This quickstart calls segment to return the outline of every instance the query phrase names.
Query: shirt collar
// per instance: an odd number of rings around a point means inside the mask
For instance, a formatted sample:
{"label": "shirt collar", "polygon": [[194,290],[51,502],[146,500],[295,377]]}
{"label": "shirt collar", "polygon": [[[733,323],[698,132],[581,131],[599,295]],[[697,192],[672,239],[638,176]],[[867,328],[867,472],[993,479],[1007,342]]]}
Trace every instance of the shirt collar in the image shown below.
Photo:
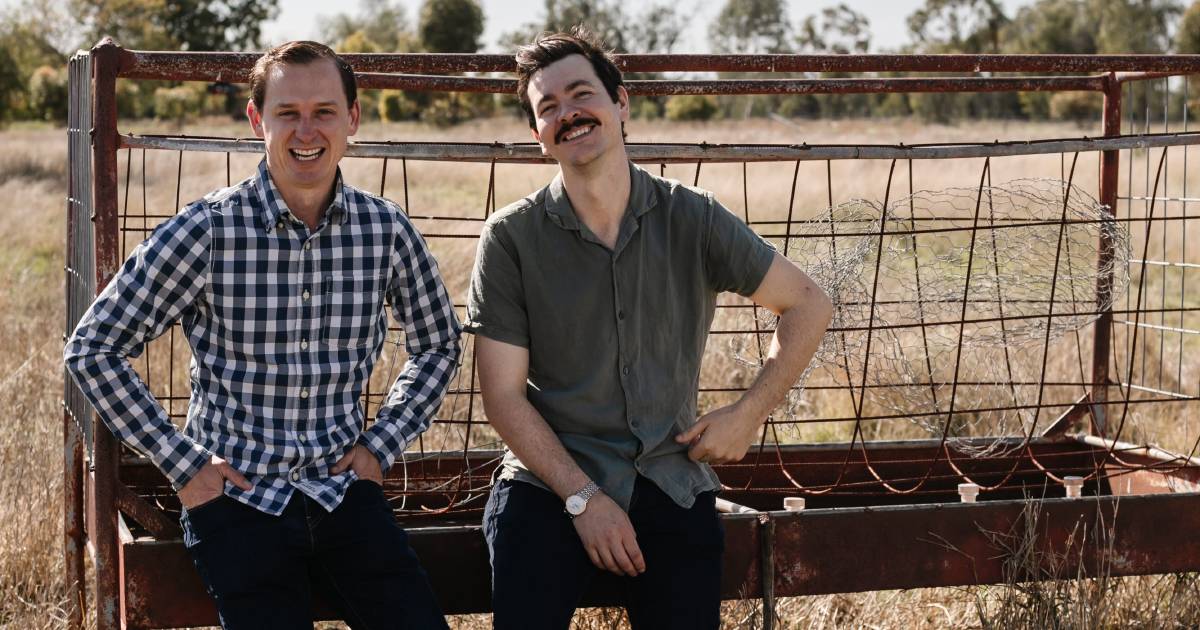
{"label": "shirt collar", "polygon": [[[638,219],[657,204],[657,196],[653,194],[654,188],[651,184],[651,175],[632,162],[629,162],[631,184],[629,198],[625,213]],[[579,221],[570,203],[560,171],[548,186],[545,205],[549,217],[561,228],[579,230]]]}
{"label": "shirt collar", "polygon": [[[265,231],[270,232],[285,215],[291,220],[295,220],[285,201],[275,185],[267,167],[267,161],[263,157],[258,166],[258,183],[257,190],[261,204],[260,217]],[[346,192],[339,166],[336,173],[334,184],[334,197],[327,211],[331,222],[342,224],[346,222],[349,212],[349,207],[346,202]]]}

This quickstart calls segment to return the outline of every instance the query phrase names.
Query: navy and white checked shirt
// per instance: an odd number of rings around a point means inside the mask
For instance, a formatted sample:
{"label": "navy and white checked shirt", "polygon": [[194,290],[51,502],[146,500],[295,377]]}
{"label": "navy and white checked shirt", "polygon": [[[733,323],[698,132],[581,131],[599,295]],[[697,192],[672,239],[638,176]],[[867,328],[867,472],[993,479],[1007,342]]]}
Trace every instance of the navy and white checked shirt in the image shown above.
{"label": "navy and white checked shirt", "polygon": [[[330,469],[349,448],[359,442],[375,454],[386,471],[415,437],[427,429],[457,365],[461,329],[435,263],[421,237],[395,204],[336,181],[335,196],[319,227],[311,231],[291,214],[272,181],[263,160],[256,175],[191,204],[160,226],[137,248],[81,320],[64,351],[67,367],[99,414],[120,440],[150,458],[178,490],[215,454],[225,459],[254,485],[248,493],[226,482],[225,494],[269,514],[280,514],[296,488],[332,511],[356,477],[352,470],[331,477]],[[191,391],[186,430],[180,433],[127,360],[180,320],[192,350]],[[403,328],[409,358],[370,428],[365,430],[359,399],[386,337],[385,297]]]}

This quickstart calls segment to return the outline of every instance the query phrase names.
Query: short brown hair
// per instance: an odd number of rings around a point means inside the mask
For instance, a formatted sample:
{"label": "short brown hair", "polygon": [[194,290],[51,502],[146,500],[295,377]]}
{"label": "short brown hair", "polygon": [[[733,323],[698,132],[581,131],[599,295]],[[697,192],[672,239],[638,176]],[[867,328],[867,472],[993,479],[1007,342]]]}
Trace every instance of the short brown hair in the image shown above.
{"label": "short brown hair", "polygon": [[321,59],[330,59],[338,69],[342,82],[348,107],[353,105],[357,97],[356,79],[350,66],[329,47],[318,42],[310,41],[291,41],[272,48],[263,54],[256,62],[250,74],[249,81],[252,101],[257,109],[261,112],[265,100],[267,77],[273,67],[282,64],[305,65]]}
{"label": "short brown hair", "polygon": [[618,87],[623,86],[623,78],[610,51],[606,49],[602,41],[580,24],[566,33],[542,33],[530,44],[520,46],[515,56],[518,80],[517,90],[521,105],[527,116],[530,127],[536,130],[536,117],[528,96],[528,85],[533,75],[538,71],[570,55],[579,54],[588,60],[613,102],[618,102]]}

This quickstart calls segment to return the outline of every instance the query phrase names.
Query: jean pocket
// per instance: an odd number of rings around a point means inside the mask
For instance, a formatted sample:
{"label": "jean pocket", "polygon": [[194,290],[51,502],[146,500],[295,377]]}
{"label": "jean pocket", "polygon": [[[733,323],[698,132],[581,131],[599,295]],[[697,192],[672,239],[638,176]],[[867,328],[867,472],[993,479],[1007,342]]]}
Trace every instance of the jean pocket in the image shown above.
{"label": "jean pocket", "polygon": [[184,535],[185,545],[190,548],[200,543],[203,539],[212,535],[220,528],[222,520],[220,516],[221,508],[229,500],[224,494],[191,508],[183,508],[181,513],[180,522]]}
{"label": "jean pocket", "polygon": [[370,345],[387,327],[382,315],[387,279],[387,275],[365,274],[339,274],[324,277],[322,291],[323,304],[322,331],[322,341],[327,345],[338,348],[359,348]]}

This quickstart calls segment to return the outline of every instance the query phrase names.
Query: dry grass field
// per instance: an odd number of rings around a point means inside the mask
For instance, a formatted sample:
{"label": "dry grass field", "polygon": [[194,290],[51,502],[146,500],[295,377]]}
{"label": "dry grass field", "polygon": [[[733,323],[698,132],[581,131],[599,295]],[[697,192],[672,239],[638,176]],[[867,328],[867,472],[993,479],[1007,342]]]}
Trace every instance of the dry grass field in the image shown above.
{"label": "dry grass field", "polygon": [[[66,139],[62,129],[22,128],[0,131],[0,337],[0,581],[0,628],[55,628],[63,626],[61,418]],[[785,628],[1036,628],[1197,627],[1200,623],[1200,583],[1194,575],[1115,579],[1075,579],[1063,574],[1063,580],[1038,584],[883,592],[782,599],[778,606]],[[1065,125],[1001,122],[932,126],[909,120],[830,121],[790,123],[756,120],[700,124],[631,122],[629,140],[728,143],[895,143],[1066,137],[1097,133]],[[801,165],[794,204],[789,201],[794,166],[782,164],[714,165],[702,168],[699,185],[714,191],[732,211],[759,221],[785,218],[790,204],[800,219],[815,217],[830,204],[857,197],[884,199],[888,167],[886,162],[847,161]],[[119,199],[128,214],[126,250],[140,239],[138,215],[162,215],[226,182],[225,156],[190,154],[152,153],[143,169],[140,153],[120,155],[122,184],[129,164],[130,184]],[[403,203],[412,216],[484,216],[489,177],[488,165],[409,163],[407,194],[398,164],[389,164],[385,194]],[[358,137],[373,140],[526,141],[529,136],[521,121],[502,117],[445,130],[409,124],[365,126]],[[1177,451],[1190,449],[1196,437],[1191,404],[1148,409],[1143,405],[1131,411],[1131,441],[1145,439]],[[1172,388],[1194,387],[1200,377],[1200,362],[1186,361],[1192,342],[1160,332],[1150,363],[1166,366],[1154,374]],[[977,186],[983,160],[915,163],[911,185],[914,190]],[[461,303],[474,250],[474,238],[430,239],[455,300]],[[544,184],[554,174],[551,167],[497,166],[495,197],[500,208]],[[1067,164],[1056,156],[994,159],[991,177],[998,182],[1021,177],[1061,177]],[[1193,228],[1153,235],[1150,256],[1197,263],[1184,244],[1200,237]],[[1147,275],[1144,287],[1165,305],[1192,304],[1181,278],[1164,271]],[[728,357],[729,346],[713,344],[702,379],[751,378],[752,371]],[[349,182],[376,193],[381,190],[382,164],[377,160],[348,160],[345,170]],[[758,602],[726,603],[724,622],[729,628],[752,627],[762,619]],[[620,611],[598,610],[579,613],[579,628],[624,628]],[[245,136],[249,128],[224,121],[207,121],[185,129],[191,135]],[[1098,164],[1095,153],[1080,156],[1075,184],[1095,195]],[[476,234],[479,223],[423,220],[417,224],[426,232]],[[461,448],[464,437],[454,430],[429,433],[427,449]],[[1178,197],[1191,176],[1173,153],[1167,192]],[[810,401],[809,414],[835,415],[849,402],[826,397]],[[250,173],[258,157],[235,154],[228,163],[234,182]],[[845,427],[827,427],[789,436],[793,439],[846,439]],[[1140,160],[1127,177],[1136,195],[1146,188]],[[153,123],[132,123],[122,131],[169,133],[172,129]],[[671,166],[666,175],[691,183],[696,166]],[[487,628],[487,617],[454,618],[452,627]],[[891,197],[906,193],[911,182],[898,169]],[[910,425],[877,432],[876,437],[911,436]],[[1065,345],[1057,369],[1067,369],[1077,348]],[[469,442],[479,447],[495,440],[487,431],[478,431]],[[1200,328],[1180,315],[1161,325]],[[381,392],[389,377],[382,369],[372,387]],[[178,395],[185,383],[162,383]],[[185,412],[179,400],[171,410],[177,417]],[[709,396],[702,404],[719,403],[721,396]]]}

